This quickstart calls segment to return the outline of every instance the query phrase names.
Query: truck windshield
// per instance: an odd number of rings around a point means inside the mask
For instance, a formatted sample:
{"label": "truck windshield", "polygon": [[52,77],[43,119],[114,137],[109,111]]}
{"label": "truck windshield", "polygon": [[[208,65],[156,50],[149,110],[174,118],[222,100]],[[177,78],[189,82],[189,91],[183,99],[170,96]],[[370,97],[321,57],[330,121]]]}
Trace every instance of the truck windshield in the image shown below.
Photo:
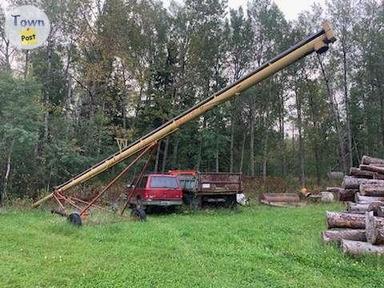
{"label": "truck windshield", "polygon": [[178,188],[178,185],[176,177],[158,176],[152,176],[151,179],[151,185],[150,183],[151,188]]}

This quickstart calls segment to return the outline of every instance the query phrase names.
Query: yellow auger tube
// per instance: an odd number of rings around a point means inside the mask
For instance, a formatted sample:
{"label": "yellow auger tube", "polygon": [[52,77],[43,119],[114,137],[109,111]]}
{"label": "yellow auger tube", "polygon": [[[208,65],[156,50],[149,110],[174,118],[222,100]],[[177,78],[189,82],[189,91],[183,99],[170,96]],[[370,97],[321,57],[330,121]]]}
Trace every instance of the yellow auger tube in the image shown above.
{"label": "yellow auger tube", "polygon": [[[176,131],[181,126],[196,118],[247,89],[313,52],[322,53],[328,50],[328,44],[336,40],[330,24],[326,21],[322,26],[323,29],[319,32],[310,36],[269,61],[249,74],[186,111],[138,140],[120,152],[113,155],[73,178],[54,189],[61,193],[73,187],[90,179],[143,149],[152,143],[161,139]],[[39,205],[53,197],[53,192],[32,205],[37,208]]]}

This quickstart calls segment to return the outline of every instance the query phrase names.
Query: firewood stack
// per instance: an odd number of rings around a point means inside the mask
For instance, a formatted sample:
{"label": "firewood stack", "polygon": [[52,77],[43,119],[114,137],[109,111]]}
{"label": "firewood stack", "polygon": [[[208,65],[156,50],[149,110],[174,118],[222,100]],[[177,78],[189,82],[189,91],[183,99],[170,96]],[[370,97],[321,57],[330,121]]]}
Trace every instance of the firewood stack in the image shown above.
{"label": "firewood stack", "polygon": [[368,254],[373,254],[384,255],[384,159],[375,158],[364,155],[359,168],[351,168],[349,176],[345,176],[343,181],[342,188],[338,187],[327,188],[327,191],[338,194],[339,200],[346,202],[346,212],[326,212],[326,220],[328,230],[322,233],[323,241],[327,243],[334,242],[340,245],[344,253],[355,255]]}
{"label": "firewood stack", "polygon": [[[348,202],[354,202],[359,203],[359,201],[356,201],[359,196],[369,196],[384,197],[384,159],[375,158],[367,156],[363,156],[359,168],[353,166],[350,170],[349,176],[345,176],[342,183],[342,187],[328,187],[326,191],[334,193],[339,201]],[[370,200],[374,200],[371,197]]]}

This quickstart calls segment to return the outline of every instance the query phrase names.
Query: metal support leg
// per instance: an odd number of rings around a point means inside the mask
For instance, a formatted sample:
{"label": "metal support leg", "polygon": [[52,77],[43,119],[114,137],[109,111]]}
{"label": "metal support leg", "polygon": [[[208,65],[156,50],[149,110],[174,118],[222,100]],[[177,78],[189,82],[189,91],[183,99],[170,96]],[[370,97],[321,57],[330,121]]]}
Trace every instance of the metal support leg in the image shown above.
{"label": "metal support leg", "polygon": [[81,217],[101,196],[114,184],[115,184],[118,179],[128,172],[135,163],[147,153],[150,149],[156,145],[156,143],[153,143],[145,148],[132,162],[109,183],[108,184],[95,198],[91,200],[92,201],[81,210],[80,215]]}
{"label": "metal support leg", "polygon": [[[134,184],[134,187],[138,187],[137,186],[148,166],[153,156],[153,152],[157,146],[157,142],[155,145],[151,146],[150,156],[149,157],[141,171],[139,176],[136,180]],[[121,212],[121,214],[122,216],[124,212],[126,208],[127,208],[132,197],[133,195],[134,189],[133,187],[127,197],[127,201],[124,206]]]}

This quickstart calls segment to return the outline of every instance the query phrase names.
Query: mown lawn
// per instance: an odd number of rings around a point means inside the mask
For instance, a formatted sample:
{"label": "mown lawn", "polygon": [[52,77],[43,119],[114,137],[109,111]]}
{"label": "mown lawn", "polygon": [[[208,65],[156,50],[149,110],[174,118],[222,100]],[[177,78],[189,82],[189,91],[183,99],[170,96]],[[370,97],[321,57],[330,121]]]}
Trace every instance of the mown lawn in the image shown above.
{"label": "mown lawn", "polygon": [[154,216],[150,216],[146,223],[127,221],[109,224],[90,225],[79,228],[70,226],[63,218],[41,211],[9,211],[0,213],[0,287],[384,287],[384,259],[373,257],[352,258],[345,256],[334,246],[326,246],[321,243],[319,234],[325,228],[324,210],[338,210],[342,207],[335,204],[330,206],[319,205],[302,208],[274,208],[262,206],[242,208],[237,211],[224,210]]}

